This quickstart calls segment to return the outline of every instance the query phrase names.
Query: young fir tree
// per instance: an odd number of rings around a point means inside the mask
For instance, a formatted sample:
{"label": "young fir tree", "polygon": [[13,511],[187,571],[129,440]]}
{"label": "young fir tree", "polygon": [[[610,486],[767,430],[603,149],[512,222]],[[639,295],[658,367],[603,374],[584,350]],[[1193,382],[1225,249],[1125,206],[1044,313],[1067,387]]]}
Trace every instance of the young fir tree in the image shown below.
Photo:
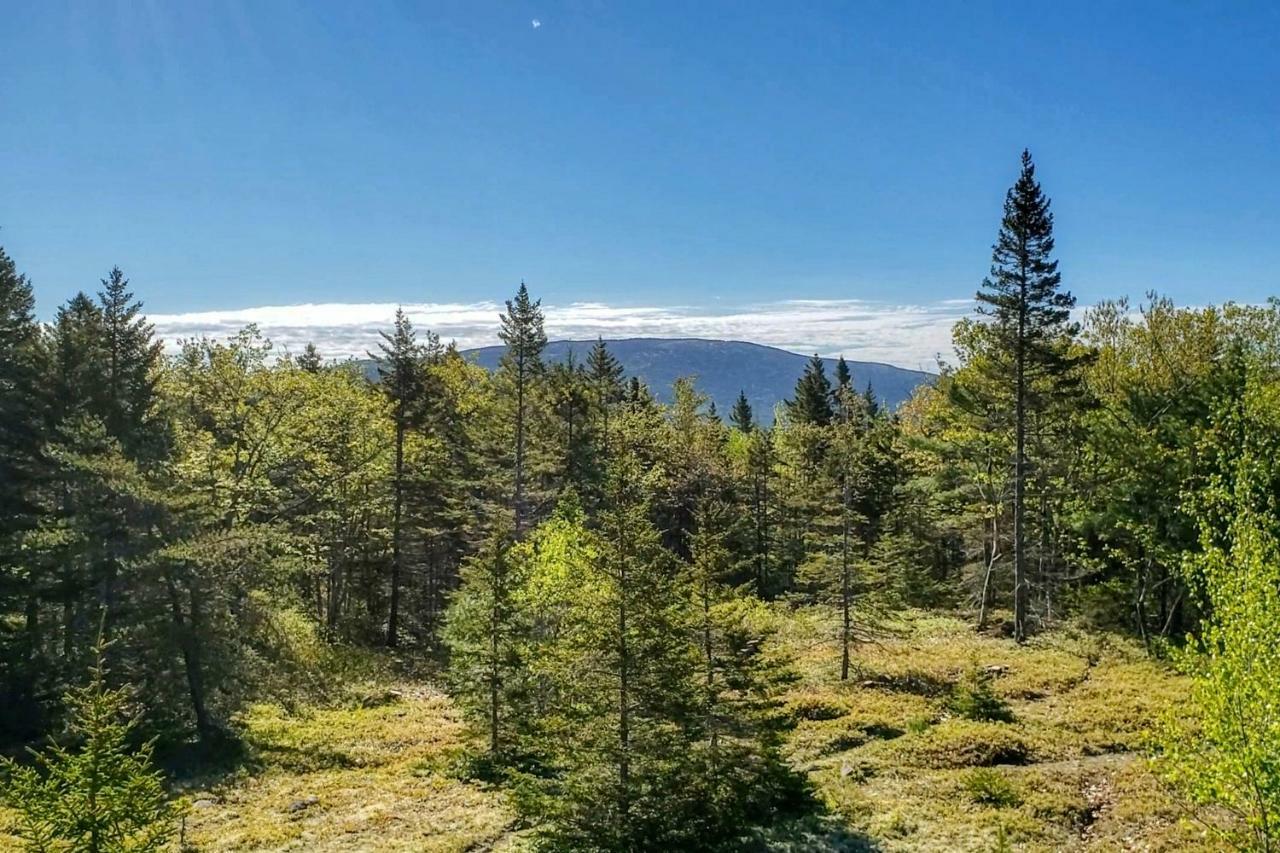
{"label": "young fir tree", "polygon": [[512,502],[516,536],[522,535],[528,515],[526,503],[526,455],[531,423],[531,407],[534,401],[535,383],[542,375],[544,367],[541,355],[547,343],[540,301],[531,299],[525,285],[522,281],[514,299],[506,301],[506,311],[501,315],[499,336],[506,348],[500,363],[500,371],[511,386],[514,397],[514,407],[511,426],[514,432],[513,447],[513,491]]}
{"label": "young fir tree", "polygon": [[692,560],[683,573],[692,605],[690,627],[699,661],[695,676],[699,703],[693,728],[697,735],[691,754],[698,772],[697,799],[702,803],[700,829],[705,840],[730,838],[742,833],[742,829],[777,811],[782,802],[797,793],[797,779],[780,756],[781,737],[786,725],[779,692],[792,678],[786,660],[776,652],[772,639],[773,618],[767,606],[751,595],[744,595],[734,584],[742,561],[734,548],[740,523],[732,503],[713,496],[699,506],[692,542]]}
{"label": "young fir tree", "polygon": [[486,735],[489,761],[496,765],[510,758],[518,746],[519,712],[528,711],[519,702],[526,665],[522,653],[531,628],[523,603],[527,554],[522,546],[513,546],[511,529],[499,526],[475,554],[464,562],[460,574],[461,585],[452,599],[446,618],[445,637],[450,653],[450,674],[454,693],[473,719],[481,722]]}
{"label": "young fir tree", "polygon": [[558,590],[563,600],[549,609],[559,614],[554,631],[536,651],[543,680],[555,698],[553,718],[544,722],[540,750],[556,773],[537,782],[538,795],[528,803],[546,841],[554,849],[597,850],[670,849],[681,831],[681,812],[686,810],[688,736],[684,725],[696,705],[691,684],[695,654],[685,632],[687,604],[672,581],[672,557],[661,547],[658,532],[649,520],[648,484],[635,459],[628,454],[613,457],[598,536],[581,526],[562,545],[540,549],[535,587]]}
{"label": "young fir tree", "polygon": [[1058,262],[1052,258],[1054,243],[1050,201],[1035,178],[1035,167],[1028,151],[1023,150],[1020,176],[1006,197],[1000,231],[993,249],[991,273],[977,294],[980,313],[990,317],[998,353],[997,368],[1012,391],[1014,406],[1014,437],[1012,523],[1012,551],[1014,594],[1014,637],[1020,642],[1025,639],[1029,588],[1026,547],[1025,491],[1028,463],[1026,448],[1028,422],[1042,404],[1040,395],[1032,393],[1033,383],[1068,374],[1073,367],[1062,346],[1063,338],[1076,334],[1068,315],[1076,302],[1069,292],[1062,290]]}
{"label": "young fir tree", "polygon": [[32,287],[26,277],[18,273],[14,261],[0,248],[0,622],[23,626],[20,631],[0,633],[0,685],[4,685],[0,708],[0,734],[11,728],[28,733],[36,723],[37,699],[35,691],[38,671],[40,582],[25,539],[36,526],[42,511],[37,492],[44,478],[45,463],[43,450],[45,357],[39,327],[35,319]]}
{"label": "young fir tree", "polygon": [[418,420],[423,404],[425,353],[406,314],[398,307],[392,333],[381,332],[380,356],[376,356],[381,389],[391,403],[394,429],[392,552],[386,646],[397,647],[400,616],[401,587],[404,570],[404,501],[406,490],[405,447],[406,437]]}
{"label": "young fir tree", "polygon": [[745,394],[745,390],[741,390],[731,411],[730,421],[733,426],[744,433],[750,433],[755,427],[752,408]]}
{"label": "young fir tree", "polygon": [[824,361],[816,353],[807,364],[801,377],[797,382],[793,397],[787,404],[789,414],[795,422],[823,427],[827,426],[833,418],[831,383],[826,375]]}
{"label": "young fir tree", "polygon": [[152,768],[152,742],[133,747],[134,721],[128,716],[126,692],[107,688],[101,646],[89,685],[73,690],[66,700],[71,712],[70,732],[79,741],[74,751],[57,745],[37,757],[36,766],[20,765],[9,759],[0,759],[0,767],[8,778],[0,788],[0,801],[15,811],[14,833],[29,852],[62,850],[98,853],[162,851],[169,848],[177,831],[182,807],[167,796],[162,775]]}

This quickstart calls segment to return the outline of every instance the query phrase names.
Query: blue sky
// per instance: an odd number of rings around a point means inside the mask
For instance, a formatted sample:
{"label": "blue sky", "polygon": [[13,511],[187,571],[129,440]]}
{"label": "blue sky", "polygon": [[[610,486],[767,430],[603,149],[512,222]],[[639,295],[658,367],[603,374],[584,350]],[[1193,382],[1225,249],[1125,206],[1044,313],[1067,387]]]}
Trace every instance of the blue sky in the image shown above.
{"label": "blue sky", "polygon": [[[0,36],[0,241],[34,279],[42,314],[119,263],[151,311],[174,316],[306,303],[487,305],[508,295],[522,277],[550,306],[683,307],[701,317],[798,299],[925,307],[971,296],[986,270],[1001,203],[1023,146],[1031,147],[1057,214],[1059,251],[1067,284],[1083,302],[1156,288],[1183,302],[1258,301],[1280,290],[1280,5],[1212,3],[1030,4],[466,2],[115,2],[49,0],[8,14]],[[827,350],[859,344],[834,333]]]}

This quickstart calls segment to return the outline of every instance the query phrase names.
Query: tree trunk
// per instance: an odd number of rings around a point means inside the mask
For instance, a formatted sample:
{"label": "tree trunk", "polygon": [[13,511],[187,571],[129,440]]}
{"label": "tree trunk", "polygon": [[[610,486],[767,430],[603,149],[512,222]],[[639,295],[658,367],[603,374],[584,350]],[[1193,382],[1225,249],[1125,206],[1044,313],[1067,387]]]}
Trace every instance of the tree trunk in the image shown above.
{"label": "tree trunk", "polygon": [[619,555],[618,577],[619,685],[619,725],[618,729],[619,749],[618,775],[619,781],[619,807],[624,833],[629,832],[630,786],[630,763],[629,759],[630,743],[629,690],[630,686],[629,649],[627,639],[628,554],[623,542],[624,532],[619,524],[616,530],[616,538]]}
{"label": "tree trunk", "polygon": [[197,732],[202,743],[209,744],[215,731],[207,708],[199,643],[196,633],[199,626],[199,592],[194,586],[190,589],[191,619],[187,621],[183,611],[179,589],[171,569],[165,571],[165,580],[170,600],[172,616],[178,637],[193,711],[196,721]]}
{"label": "tree trunk", "polygon": [[405,426],[403,420],[403,412],[397,415],[395,442],[394,497],[392,542],[393,552],[390,583],[390,600],[386,640],[386,646],[394,648],[398,643],[398,629],[400,598],[402,542],[403,484]]}
{"label": "tree trunk", "polygon": [[851,589],[849,559],[849,498],[847,483],[842,486],[842,551],[841,555],[842,643],[841,680],[848,681],[850,664],[851,604]]}
{"label": "tree trunk", "polygon": [[517,358],[516,379],[517,383],[516,438],[514,476],[514,504],[513,508],[515,532],[518,538],[523,531],[523,485],[524,463],[524,430],[525,410],[524,406],[525,384],[525,369],[523,352]]}
{"label": "tree trunk", "polygon": [[1020,286],[1019,322],[1016,350],[1014,497],[1012,540],[1014,584],[1014,640],[1020,644],[1026,639],[1026,620],[1027,594],[1025,572],[1024,533],[1025,440],[1026,426],[1026,371],[1027,275],[1024,262]]}

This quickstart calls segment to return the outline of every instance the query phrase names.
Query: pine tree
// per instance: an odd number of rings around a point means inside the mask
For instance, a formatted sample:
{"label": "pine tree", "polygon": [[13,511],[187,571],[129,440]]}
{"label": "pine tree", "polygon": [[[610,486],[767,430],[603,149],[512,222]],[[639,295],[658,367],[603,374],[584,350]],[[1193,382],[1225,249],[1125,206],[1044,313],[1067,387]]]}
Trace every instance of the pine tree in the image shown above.
{"label": "pine tree", "polygon": [[837,395],[843,390],[852,388],[852,375],[847,363],[842,354],[838,359],[835,371],[835,375],[836,385],[834,390]]}
{"label": "pine tree", "polygon": [[499,336],[507,348],[501,359],[500,369],[507,377],[513,387],[515,402],[513,417],[514,443],[514,484],[512,504],[516,536],[522,535],[528,511],[526,505],[526,449],[530,424],[530,407],[533,395],[533,384],[543,371],[541,356],[547,342],[539,300],[532,300],[525,285],[522,281],[514,299],[506,301],[506,311],[501,315]]}
{"label": "pine tree", "polygon": [[874,418],[878,417],[880,413],[880,403],[876,394],[870,381],[867,384],[862,396],[865,409],[869,417]]}
{"label": "pine tree", "polygon": [[749,433],[754,429],[753,410],[745,394],[745,390],[741,390],[731,412],[731,424],[744,433]]}
{"label": "pine tree", "polygon": [[499,526],[476,554],[463,563],[460,587],[451,602],[446,618],[445,638],[449,648],[453,692],[476,721],[482,720],[488,746],[488,760],[496,764],[510,758],[518,745],[516,736],[521,720],[517,719],[518,698],[527,664],[521,654],[530,632],[529,615],[522,609],[527,553],[523,546],[513,546],[511,530]]}
{"label": "pine tree", "polygon": [[1035,178],[1035,168],[1029,151],[1023,151],[1019,179],[1007,193],[1000,232],[993,248],[991,272],[978,293],[979,312],[989,317],[1000,354],[1000,370],[1011,387],[1014,400],[1014,429],[1012,551],[1014,582],[1014,634],[1019,643],[1025,639],[1028,598],[1024,507],[1028,463],[1026,447],[1028,421],[1042,405],[1038,395],[1031,393],[1033,381],[1067,375],[1074,365],[1065,357],[1061,339],[1076,334],[1068,316],[1076,300],[1062,289],[1058,263],[1054,258],[1053,218],[1048,200]]}
{"label": "pine tree", "polygon": [[43,449],[45,352],[34,313],[34,299],[31,284],[4,250],[0,248],[0,621],[24,626],[10,645],[7,630],[0,634],[0,685],[5,685],[0,705],[4,722],[0,722],[0,733],[11,727],[29,731],[35,725],[38,707],[35,694],[39,664],[39,605],[42,585],[25,539],[36,527],[42,510],[36,493],[45,477],[46,462]]}
{"label": "pine tree", "polygon": [[580,496],[594,492],[598,473],[595,426],[592,414],[594,390],[592,381],[581,363],[577,362],[571,349],[566,360],[552,365],[547,382],[553,413],[558,423],[556,444],[558,448],[555,477],[561,488],[573,488]]}
{"label": "pine tree", "polygon": [[296,362],[299,368],[304,371],[310,373],[318,373],[323,366],[323,359],[319,351],[313,342],[308,342],[305,346],[302,354],[298,356]]}
{"label": "pine tree", "polygon": [[117,439],[130,457],[136,459],[151,458],[162,451],[160,425],[153,418],[156,401],[156,381],[162,354],[161,343],[154,338],[154,330],[141,313],[142,305],[129,290],[129,281],[118,267],[113,267],[98,294],[101,311],[105,354],[105,411],[102,417],[110,434]]}
{"label": "pine tree", "polygon": [[660,545],[658,532],[648,518],[647,480],[633,456],[615,456],[607,485],[608,501],[600,519],[598,536],[580,526],[558,544],[541,547],[534,587],[556,592],[554,631],[534,656],[555,700],[540,739],[547,761],[562,772],[537,784],[542,793],[532,804],[546,840],[556,849],[607,850],[663,849],[680,824],[681,774],[687,770],[688,739],[681,724],[695,708],[692,677],[695,651],[685,632],[687,604],[672,581],[672,557]]}
{"label": "pine tree", "polygon": [[826,375],[824,361],[816,353],[807,364],[803,374],[797,382],[793,397],[787,404],[789,413],[795,422],[822,426],[829,425],[833,417],[832,400],[832,388]]}
{"label": "pine tree", "polygon": [[385,645],[392,647],[398,646],[401,588],[404,552],[404,500],[406,488],[405,443],[408,432],[418,422],[423,404],[425,351],[418,343],[411,322],[402,310],[397,308],[393,333],[380,332],[383,338],[377,358],[380,386],[391,403],[395,433],[393,480],[392,559],[390,582],[390,596]]}
{"label": "pine tree", "polygon": [[147,742],[137,749],[131,747],[135,722],[127,716],[127,693],[107,688],[101,646],[89,685],[72,691],[67,702],[72,712],[71,733],[81,742],[75,752],[57,745],[38,757],[37,766],[26,766],[1,758],[0,765],[9,779],[0,788],[0,801],[16,811],[15,834],[29,851],[65,850],[98,853],[162,851],[168,849],[177,831],[181,808],[167,796],[162,775],[152,768],[153,742]]}

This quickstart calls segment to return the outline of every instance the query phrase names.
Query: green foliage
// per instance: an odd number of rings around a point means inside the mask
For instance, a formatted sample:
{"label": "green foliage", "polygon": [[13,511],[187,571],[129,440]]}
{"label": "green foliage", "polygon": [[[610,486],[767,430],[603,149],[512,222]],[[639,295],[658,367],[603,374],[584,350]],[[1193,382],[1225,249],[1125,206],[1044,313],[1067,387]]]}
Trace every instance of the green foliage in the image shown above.
{"label": "green foliage", "polygon": [[485,732],[489,763],[499,763],[514,756],[519,748],[519,736],[531,709],[525,704],[527,664],[524,658],[532,628],[526,598],[526,564],[530,558],[528,548],[512,547],[510,530],[498,528],[475,556],[462,565],[461,585],[447,612],[445,637],[450,653],[450,676],[455,696]]}
{"label": "green foliage", "polygon": [[988,767],[979,767],[968,771],[962,778],[962,784],[966,793],[974,803],[1002,808],[1014,807],[1020,804],[1021,797],[1011,780],[1000,769]]}
{"label": "green foliage", "polygon": [[152,743],[131,747],[132,722],[127,715],[127,694],[106,687],[106,673],[101,662],[94,669],[89,685],[73,690],[66,700],[71,713],[70,733],[78,745],[73,749],[56,746],[37,756],[35,765],[21,765],[6,758],[0,766],[9,776],[0,788],[0,801],[16,811],[15,834],[25,850],[76,853],[141,853],[166,849],[176,834],[183,807],[168,797],[162,776],[151,767]]}
{"label": "green foliage", "polygon": [[787,402],[788,413],[795,422],[814,425],[820,427],[830,425],[833,416],[832,387],[825,371],[825,365],[821,357],[815,354],[810,360],[797,383],[793,398]]}
{"label": "green foliage", "polygon": [[947,699],[946,706],[952,713],[969,720],[994,722],[1014,722],[1014,717],[1008,703],[995,692],[992,686],[993,677],[991,672],[975,664],[968,669],[960,682],[955,685]]}
{"label": "green foliage", "polygon": [[1203,587],[1207,614],[1200,638],[1182,655],[1182,663],[1194,679],[1188,704],[1169,718],[1160,733],[1158,765],[1195,803],[1223,809],[1232,819],[1214,824],[1235,845],[1254,850],[1274,850],[1280,843],[1280,682],[1275,678],[1280,666],[1280,508],[1275,503],[1277,430],[1280,426],[1280,386],[1263,381],[1255,369],[1242,398],[1219,411],[1211,455],[1216,459],[1217,473],[1209,479],[1198,500],[1203,556],[1189,566]]}

